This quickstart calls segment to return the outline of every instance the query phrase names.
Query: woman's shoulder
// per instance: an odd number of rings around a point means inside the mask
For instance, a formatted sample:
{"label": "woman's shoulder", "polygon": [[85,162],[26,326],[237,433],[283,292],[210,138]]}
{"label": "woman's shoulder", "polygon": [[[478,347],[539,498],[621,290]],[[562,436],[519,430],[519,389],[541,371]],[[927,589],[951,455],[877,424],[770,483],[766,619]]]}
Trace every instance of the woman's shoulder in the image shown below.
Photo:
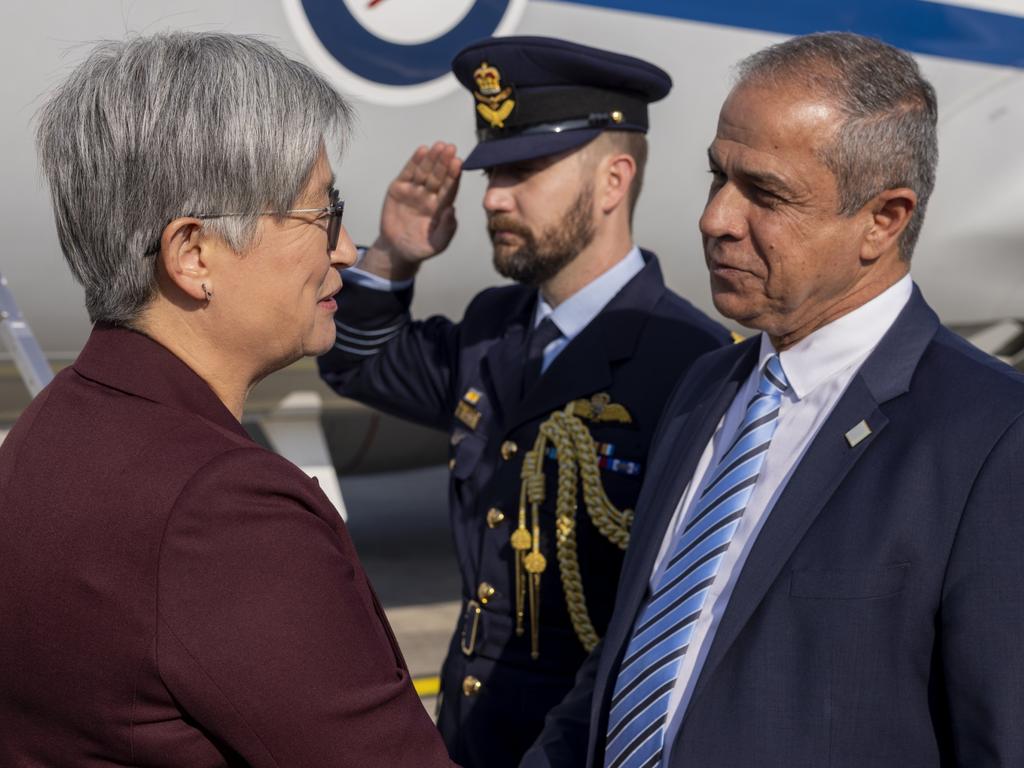
{"label": "woman's shoulder", "polygon": [[320,511],[326,506],[333,514],[333,508],[321,490],[317,480],[307,475],[292,462],[252,441],[224,439],[219,445],[220,450],[209,455],[203,463],[197,466],[182,491],[182,496],[186,498],[198,495],[207,498],[212,504],[237,503],[243,499],[262,504],[274,503],[305,507],[311,511]]}
{"label": "woman's shoulder", "polygon": [[[352,562],[355,558],[355,551],[339,514],[314,479],[282,457],[254,443],[225,449],[206,458],[180,486],[180,490],[169,507],[160,546],[160,572],[168,578],[174,574],[187,580],[196,569],[219,573],[226,567],[238,574],[246,573],[268,558],[300,558],[317,549]],[[169,578],[167,583],[176,583],[179,578]]]}

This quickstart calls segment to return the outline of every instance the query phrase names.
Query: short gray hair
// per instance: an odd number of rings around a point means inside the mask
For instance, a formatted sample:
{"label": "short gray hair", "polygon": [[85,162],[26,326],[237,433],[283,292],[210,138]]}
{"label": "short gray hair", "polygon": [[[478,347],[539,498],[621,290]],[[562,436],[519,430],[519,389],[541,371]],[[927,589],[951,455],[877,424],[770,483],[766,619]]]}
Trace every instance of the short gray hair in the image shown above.
{"label": "short gray hair", "polygon": [[152,256],[164,228],[172,219],[187,214],[240,212],[249,215],[209,220],[209,227],[238,252],[251,245],[260,212],[288,210],[302,192],[325,141],[335,141],[341,150],[352,116],[350,105],[313,71],[257,37],[214,33],[173,32],[99,44],[47,100],[38,117],[37,148],[50,188],[61,247],[74,277],[83,287],[90,320],[130,326],[155,293],[155,260]]}
{"label": "short gray hair", "polygon": [[937,131],[937,102],[933,87],[924,79],[913,57],[881,41],[850,33],[826,32],[797,37],[755,53],[739,63],[739,85],[766,83],[777,86],[798,85],[828,99],[846,116],[834,139],[824,151],[822,159],[835,175],[840,199],[840,214],[851,216],[881,191],[901,187],[913,189],[917,196],[917,205],[899,241],[901,259],[909,261],[917,241],[934,183],[938,158]]}

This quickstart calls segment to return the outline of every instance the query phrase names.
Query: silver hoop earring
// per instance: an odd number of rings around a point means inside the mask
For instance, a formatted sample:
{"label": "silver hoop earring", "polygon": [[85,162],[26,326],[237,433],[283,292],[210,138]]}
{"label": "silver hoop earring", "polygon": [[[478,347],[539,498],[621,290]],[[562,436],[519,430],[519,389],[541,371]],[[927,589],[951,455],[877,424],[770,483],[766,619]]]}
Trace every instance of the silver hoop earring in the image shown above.
{"label": "silver hoop earring", "polygon": [[206,301],[209,302],[214,294],[207,289],[205,283],[202,283],[201,286],[204,292]]}

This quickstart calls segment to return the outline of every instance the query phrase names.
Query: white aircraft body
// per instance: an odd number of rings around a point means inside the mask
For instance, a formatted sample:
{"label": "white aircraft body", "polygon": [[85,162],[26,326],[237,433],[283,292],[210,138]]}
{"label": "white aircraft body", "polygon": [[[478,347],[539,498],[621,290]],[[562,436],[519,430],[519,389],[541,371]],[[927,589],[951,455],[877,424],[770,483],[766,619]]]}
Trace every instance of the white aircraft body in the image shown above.
{"label": "white aircraft body", "polygon": [[[1,273],[49,363],[57,368],[72,361],[90,332],[80,291],[64,265],[33,145],[33,118],[50,88],[64,78],[96,40],[171,29],[214,30],[261,34],[318,69],[357,105],[359,118],[347,153],[334,164],[346,206],[345,222],[356,243],[373,241],[385,188],[415,147],[441,138],[457,144],[463,157],[475,144],[472,99],[445,73],[451,56],[468,42],[492,34],[533,34],[560,37],[645,58],[668,70],[676,83],[670,96],[651,107],[650,161],[635,223],[636,242],[658,253],[669,285],[713,315],[697,224],[708,189],[706,148],[714,136],[718,109],[730,86],[733,65],[747,54],[793,34],[838,29],[874,35],[914,53],[937,91],[940,108],[938,181],[912,267],[915,278],[946,324],[980,333],[978,343],[1020,365],[1024,358],[1024,200],[1024,0],[855,0],[817,3],[749,0],[218,0],[8,0],[2,32],[3,156]],[[270,442],[306,466],[328,461],[340,469],[405,464],[443,455],[443,440],[395,439],[397,426],[341,401],[319,384],[312,361],[303,361],[261,383],[252,400],[252,414],[262,419]],[[485,181],[480,173],[467,173],[458,196],[459,230],[448,251],[426,266],[417,281],[414,313],[459,316],[473,293],[495,282],[481,204]],[[13,420],[30,398],[9,351],[0,346],[0,426]],[[321,399],[326,410],[347,414],[343,429],[326,435],[332,460],[324,459],[322,439],[311,456],[301,456]]]}

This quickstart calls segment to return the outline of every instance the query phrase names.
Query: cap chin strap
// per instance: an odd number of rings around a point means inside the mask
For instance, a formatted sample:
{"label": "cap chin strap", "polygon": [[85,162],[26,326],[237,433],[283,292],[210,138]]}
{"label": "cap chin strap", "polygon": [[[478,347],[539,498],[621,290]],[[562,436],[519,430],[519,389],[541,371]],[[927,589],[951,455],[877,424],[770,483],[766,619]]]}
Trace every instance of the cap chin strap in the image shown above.
{"label": "cap chin strap", "polygon": [[593,113],[585,118],[574,119],[536,124],[522,128],[482,128],[477,130],[477,141],[484,141],[528,135],[551,134],[557,134],[569,131],[594,128],[641,132],[646,132],[646,128],[640,125],[625,122],[621,112],[614,111],[602,113]]}

